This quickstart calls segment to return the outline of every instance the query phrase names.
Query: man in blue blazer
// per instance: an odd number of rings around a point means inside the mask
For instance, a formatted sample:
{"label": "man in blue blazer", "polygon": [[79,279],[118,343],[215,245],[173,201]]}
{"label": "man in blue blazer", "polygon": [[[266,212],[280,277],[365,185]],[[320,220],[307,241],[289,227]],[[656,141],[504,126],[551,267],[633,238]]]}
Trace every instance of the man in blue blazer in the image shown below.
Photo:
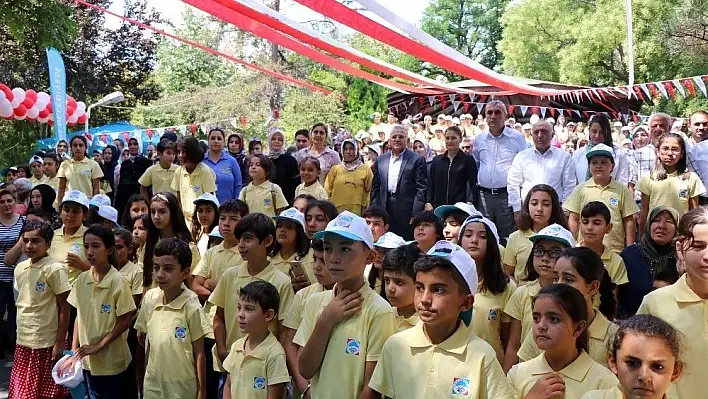
{"label": "man in blue blazer", "polygon": [[425,159],[407,148],[408,132],[403,125],[394,125],[391,131],[389,141],[390,151],[377,157],[374,167],[374,172],[371,195],[371,205],[376,205],[386,209],[389,215],[389,230],[407,240],[413,240],[413,233],[410,223],[412,217],[424,209],[427,185],[427,175]]}

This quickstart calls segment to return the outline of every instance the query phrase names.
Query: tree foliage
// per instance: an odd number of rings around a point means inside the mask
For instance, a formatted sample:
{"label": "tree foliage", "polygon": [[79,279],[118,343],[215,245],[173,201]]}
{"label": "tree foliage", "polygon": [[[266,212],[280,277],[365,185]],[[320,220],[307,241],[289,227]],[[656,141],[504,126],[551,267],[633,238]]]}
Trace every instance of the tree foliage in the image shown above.
{"label": "tree foliage", "polygon": [[[422,21],[422,29],[445,44],[457,50],[469,58],[474,60],[489,68],[497,68],[501,60],[501,55],[497,48],[497,43],[502,37],[501,15],[508,4],[508,0],[431,0],[423,15]],[[433,75],[443,75],[450,81],[460,80],[459,76],[435,66],[425,64],[421,67],[427,70]]]}

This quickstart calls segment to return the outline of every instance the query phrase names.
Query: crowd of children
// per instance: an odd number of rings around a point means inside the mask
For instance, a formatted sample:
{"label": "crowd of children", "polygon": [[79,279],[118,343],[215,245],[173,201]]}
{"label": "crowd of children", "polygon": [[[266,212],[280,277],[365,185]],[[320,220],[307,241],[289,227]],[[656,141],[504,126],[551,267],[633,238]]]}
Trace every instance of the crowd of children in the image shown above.
{"label": "crowd of children", "polygon": [[[590,180],[579,185],[562,205],[554,188],[542,184],[531,187],[521,207],[520,228],[504,241],[494,224],[467,202],[418,212],[411,220],[414,240],[409,242],[389,231],[388,211],[368,204],[366,196],[355,197],[346,185],[365,191],[372,171],[361,163],[355,141],[343,142],[344,163],[333,167],[323,187],[319,180],[319,159],[307,156],[299,164],[301,181],[291,207],[279,186],[271,182],[275,166],[267,155],[253,155],[248,162],[249,182],[237,198],[219,202],[209,169],[196,159],[193,143],[177,144],[180,167],[172,167],[176,144],[163,141],[156,147],[161,160],[141,178],[142,192],[129,198],[121,219],[99,187],[100,172],[85,155],[85,141],[74,138],[68,144],[77,155],[60,166],[56,197],[40,183],[31,192],[32,209],[20,231],[18,244],[6,249],[4,264],[13,264],[17,311],[17,337],[10,387],[10,398],[63,398],[69,393],[51,377],[71,374],[79,363],[89,398],[420,398],[455,397],[540,399],[545,398],[699,398],[707,372],[699,365],[708,354],[704,313],[708,297],[708,208],[699,207],[693,195],[703,186],[680,163],[664,162],[664,174],[683,176],[688,191],[682,200],[669,199],[662,179],[641,181],[638,188],[646,198],[640,211],[630,191],[611,177],[614,151],[600,143],[587,152]],[[632,250],[645,257],[651,288],[635,286],[636,267],[624,264]],[[681,154],[683,142],[668,134],[660,142],[672,154]],[[0,205],[12,215],[15,195],[0,188]],[[345,197],[336,204],[326,198]],[[638,229],[634,216],[641,213]]]}

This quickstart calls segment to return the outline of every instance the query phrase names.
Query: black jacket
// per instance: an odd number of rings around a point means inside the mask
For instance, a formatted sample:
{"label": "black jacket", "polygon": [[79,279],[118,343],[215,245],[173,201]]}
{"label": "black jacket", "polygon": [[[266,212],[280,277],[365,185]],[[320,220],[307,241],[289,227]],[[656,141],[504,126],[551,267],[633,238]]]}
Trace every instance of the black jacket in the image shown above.
{"label": "black jacket", "polygon": [[476,203],[478,195],[477,182],[477,167],[473,157],[459,151],[452,160],[451,162],[446,153],[434,157],[432,161],[428,178],[428,188],[426,198],[426,202],[432,204],[434,208],[443,205],[451,205],[457,202]]}
{"label": "black jacket", "polygon": [[275,166],[275,176],[270,180],[281,188],[285,197],[289,204],[293,205],[295,194],[295,190],[300,183],[298,163],[292,155],[287,154],[283,154],[272,160]]}

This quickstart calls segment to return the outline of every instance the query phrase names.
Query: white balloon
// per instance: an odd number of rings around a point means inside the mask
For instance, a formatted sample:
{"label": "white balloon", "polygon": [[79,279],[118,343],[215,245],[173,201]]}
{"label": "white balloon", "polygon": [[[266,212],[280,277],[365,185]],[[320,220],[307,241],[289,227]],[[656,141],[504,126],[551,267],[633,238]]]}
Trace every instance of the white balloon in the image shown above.
{"label": "white balloon", "polygon": [[9,117],[13,115],[13,109],[11,103],[6,99],[2,99],[4,100],[0,100],[0,117],[4,117],[5,118]]}
{"label": "white balloon", "polygon": [[44,92],[38,92],[37,95],[37,102],[41,102],[46,105],[47,104],[49,103],[50,99],[50,97],[48,93]]}
{"label": "white balloon", "polygon": [[5,100],[6,98],[6,96],[4,92],[0,90],[0,101]]}
{"label": "white balloon", "polygon": [[49,121],[49,117],[48,116],[44,118],[37,118],[37,121],[40,123],[47,123]]}
{"label": "white balloon", "polygon": [[48,98],[46,103],[43,98],[42,100],[39,96],[33,107],[37,107],[38,111],[39,109],[40,111],[45,109],[48,103]]}
{"label": "white balloon", "polygon": [[33,107],[27,111],[27,117],[30,118],[37,118],[39,113],[39,111],[37,108]]}
{"label": "white balloon", "polygon": [[13,107],[13,109],[17,107],[18,105],[24,101],[25,97],[25,92],[23,89],[19,88],[15,88],[11,90],[14,96],[14,97],[11,103]]}
{"label": "white balloon", "polygon": [[84,102],[80,101],[76,103],[78,104],[77,105],[76,109],[78,110],[85,111],[86,107],[86,104]]}
{"label": "white balloon", "polygon": [[70,116],[67,121],[69,123],[76,123],[78,119],[78,115],[76,115],[76,112]]}

